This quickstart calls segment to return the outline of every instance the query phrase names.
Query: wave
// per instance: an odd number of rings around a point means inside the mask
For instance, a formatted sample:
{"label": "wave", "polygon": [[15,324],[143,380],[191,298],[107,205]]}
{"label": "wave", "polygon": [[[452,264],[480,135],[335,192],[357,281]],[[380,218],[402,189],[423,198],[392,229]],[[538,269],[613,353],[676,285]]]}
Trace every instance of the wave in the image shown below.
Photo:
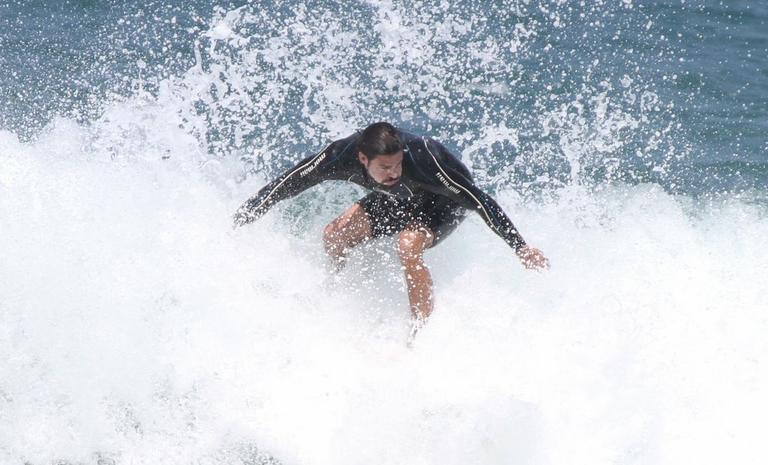
{"label": "wave", "polygon": [[[735,192],[681,173],[694,150],[672,105],[645,74],[626,71],[651,61],[664,45],[638,49],[615,71],[598,66],[608,52],[597,35],[580,38],[602,16],[603,32],[652,30],[643,9],[627,1],[611,6],[601,2],[582,19],[566,5],[495,4],[477,14],[424,2],[413,13],[400,2],[361,2],[344,11],[320,1],[314,10],[296,3],[274,11],[255,5],[217,12],[197,41],[195,66],[176,76],[144,81],[128,96],[106,98],[88,119],[60,115],[31,140],[0,130],[0,354],[0,463],[189,464],[530,463],[764,463],[768,452],[760,443],[767,385],[763,276],[768,262],[766,191],[756,181]],[[435,279],[436,311],[412,349],[406,348],[408,309],[401,272],[390,241],[380,240],[356,250],[347,269],[334,280],[327,275],[320,239],[323,226],[361,194],[356,188],[331,182],[280,205],[254,225],[233,231],[230,214],[278,171],[328,139],[379,118],[388,118],[451,143],[528,239],[552,260],[552,269],[542,274],[523,270],[513,253],[474,215],[426,257]],[[584,59],[562,64],[547,48],[549,42],[585,49]],[[711,196],[675,184],[698,181]],[[549,69],[573,79],[543,79]],[[723,165],[738,181],[740,166]]]}
{"label": "wave", "polygon": [[667,193],[655,185],[613,185],[597,193],[582,186],[567,187],[538,203],[525,202],[511,190],[496,195],[530,242],[546,251],[553,269],[541,274],[524,271],[510,250],[475,217],[426,257],[436,282],[436,313],[412,350],[406,349],[407,305],[399,268],[390,243],[382,240],[358,251],[336,285],[327,284],[319,230],[356,194],[337,184],[298,200],[312,207],[330,198],[343,199],[318,210],[282,206],[251,227],[232,231],[229,213],[264,181],[253,177],[242,183],[229,182],[226,164],[190,169],[170,162],[187,149],[182,139],[169,158],[106,162],[83,149],[92,129],[65,123],[33,144],[3,133],[0,209],[4,258],[0,266],[0,351],[6,355],[0,367],[0,454],[4,463],[149,463],[257,463],[274,459],[282,463],[509,463],[680,463],[683,459],[715,464],[743,450],[740,463],[759,463],[768,453],[754,446],[766,406],[764,287],[758,277],[766,272],[768,221],[763,208],[731,196],[705,202]]}

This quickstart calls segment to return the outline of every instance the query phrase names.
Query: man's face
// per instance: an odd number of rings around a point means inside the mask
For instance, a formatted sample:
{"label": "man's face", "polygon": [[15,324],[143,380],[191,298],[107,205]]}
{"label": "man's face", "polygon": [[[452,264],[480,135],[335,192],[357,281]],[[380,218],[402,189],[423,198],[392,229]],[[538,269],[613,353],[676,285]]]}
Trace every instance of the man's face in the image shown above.
{"label": "man's face", "polygon": [[402,173],[403,150],[394,154],[388,155],[379,155],[371,160],[363,152],[358,152],[358,159],[365,167],[369,175],[378,183],[383,185],[390,186],[397,184],[400,180]]}

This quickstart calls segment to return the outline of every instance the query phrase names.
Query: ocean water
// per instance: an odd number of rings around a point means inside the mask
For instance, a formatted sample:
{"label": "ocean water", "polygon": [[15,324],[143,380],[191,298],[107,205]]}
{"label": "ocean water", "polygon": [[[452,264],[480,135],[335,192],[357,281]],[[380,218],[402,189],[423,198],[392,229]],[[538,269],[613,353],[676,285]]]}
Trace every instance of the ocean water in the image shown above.
{"label": "ocean water", "polygon": [[[0,464],[9,464],[544,464],[764,464],[768,459],[763,430],[768,411],[768,316],[765,304],[768,281],[768,3],[761,1],[433,1],[377,0],[348,2],[0,1]],[[436,311],[412,348],[405,347],[409,310],[393,242],[380,240],[358,249],[336,281],[327,276],[320,238],[323,226],[363,193],[348,184],[327,183],[281,204],[255,224],[233,231],[230,214],[265,182],[330,140],[381,119],[439,139],[461,156],[481,186],[498,200],[530,243],[542,249],[553,264],[547,273],[529,272],[476,215],[425,257],[435,280]]]}

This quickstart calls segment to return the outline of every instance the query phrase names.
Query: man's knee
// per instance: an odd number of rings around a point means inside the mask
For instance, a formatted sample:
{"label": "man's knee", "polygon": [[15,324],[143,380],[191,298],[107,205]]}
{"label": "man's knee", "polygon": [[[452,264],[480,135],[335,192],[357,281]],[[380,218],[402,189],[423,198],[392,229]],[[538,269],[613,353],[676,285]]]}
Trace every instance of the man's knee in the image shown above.
{"label": "man's knee", "polygon": [[337,224],[335,220],[325,226],[323,232],[323,241],[326,243],[332,242],[337,235]]}
{"label": "man's knee", "polygon": [[411,230],[406,229],[398,236],[398,253],[401,263],[406,266],[413,265],[417,265],[421,263],[423,252],[429,245],[431,238],[431,233],[425,229]]}

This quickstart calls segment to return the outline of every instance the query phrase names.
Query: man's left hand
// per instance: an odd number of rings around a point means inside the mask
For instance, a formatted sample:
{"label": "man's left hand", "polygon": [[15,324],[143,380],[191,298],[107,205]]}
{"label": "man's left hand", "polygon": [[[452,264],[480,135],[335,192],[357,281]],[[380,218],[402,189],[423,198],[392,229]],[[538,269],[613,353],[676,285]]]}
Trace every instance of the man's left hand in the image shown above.
{"label": "man's left hand", "polygon": [[528,269],[536,270],[540,270],[549,268],[549,261],[540,250],[529,246],[525,246],[518,251],[517,254],[520,259],[522,264]]}

